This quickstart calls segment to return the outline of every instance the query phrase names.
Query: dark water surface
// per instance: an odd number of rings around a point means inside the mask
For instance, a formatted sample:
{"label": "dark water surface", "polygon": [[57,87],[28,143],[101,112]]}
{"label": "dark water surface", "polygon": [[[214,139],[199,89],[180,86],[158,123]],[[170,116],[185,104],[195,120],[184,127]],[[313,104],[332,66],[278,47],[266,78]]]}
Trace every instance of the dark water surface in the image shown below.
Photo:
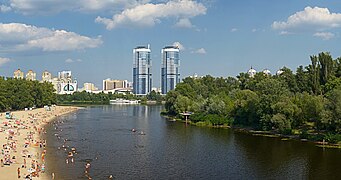
{"label": "dark water surface", "polygon": [[[47,169],[49,174],[55,171],[56,179],[86,179],[84,173],[86,160],[91,162],[90,176],[94,179],[108,179],[109,175],[113,175],[114,179],[341,179],[341,150],[319,148],[310,143],[291,141],[282,141],[277,138],[259,137],[236,132],[229,129],[223,129],[189,126],[179,122],[172,122],[160,116],[161,106],[118,106],[100,106],[90,107],[80,110],[76,113],[61,117],[56,120],[65,122],[59,125],[57,131],[52,125],[48,126]],[[77,148],[78,153],[75,157],[75,162],[67,164],[65,160],[69,150],[57,150],[63,143],[63,139],[68,139],[65,145]],[[56,132],[60,135],[61,141],[56,138]],[[138,135],[141,130],[146,135]],[[136,129],[135,133],[131,132],[132,127]]]}

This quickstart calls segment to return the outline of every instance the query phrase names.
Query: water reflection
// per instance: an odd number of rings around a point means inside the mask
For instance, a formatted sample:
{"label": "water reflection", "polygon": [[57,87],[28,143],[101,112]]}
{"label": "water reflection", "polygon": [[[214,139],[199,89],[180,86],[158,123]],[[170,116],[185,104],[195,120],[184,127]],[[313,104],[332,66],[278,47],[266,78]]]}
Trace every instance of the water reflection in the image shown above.
{"label": "water reflection", "polygon": [[[95,179],[105,179],[111,174],[117,179],[331,179],[341,177],[339,169],[341,156],[340,150],[323,150],[307,143],[288,141],[264,137],[258,137],[234,132],[228,129],[222,129],[188,126],[182,123],[169,121],[160,116],[161,106],[96,106],[87,108],[72,116],[59,117],[66,122],[60,125],[62,132],[58,132],[61,137],[71,139],[67,143],[71,146],[75,146],[79,152],[75,158],[75,163],[66,165],[64,159],[66,153],[55,149],[62,144],[53,136],[57,131],[50,128],[48,136],[48,172],[64,172],[56,175],[61,179],[84,179],[84,165],[87,159],[91,161],[91,176]],[[132,132],[131,128],[135,128],[137,132]],[[139,135],[142,130],[146,135]]]}

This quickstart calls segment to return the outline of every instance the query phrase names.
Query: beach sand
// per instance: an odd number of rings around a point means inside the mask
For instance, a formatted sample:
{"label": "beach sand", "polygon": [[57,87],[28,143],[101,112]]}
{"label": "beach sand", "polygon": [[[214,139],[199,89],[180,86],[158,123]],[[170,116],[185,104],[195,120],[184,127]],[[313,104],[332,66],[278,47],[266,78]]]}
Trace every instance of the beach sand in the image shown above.
{"label": "beach sand", "polygon": [[[73,112],[80,108],[75,107],[54,106],[49,112],[43,108],[25,111],[17,111],[11,112],[13,119],[5,119],[5,113],[0,113],[0,159],[2,159],[0,166],[0,180],[10,180],[19,179],[18,174],[18,168],[20,168],[20,179],[24,179],[25,176],[30,174],[30,171],[39,170],[39,177],[32,177],[32,179],[51,179],[51,174],[41,172],[42,167],[45,166],[45,159],[44,147],[47,142],[41,137],[46,131],[43,126],[52,121],[56,117],[65,114]],[[26,166],[25,168],[24,161],[26,161]],[[48,167],[44,168],[48,170]]]}

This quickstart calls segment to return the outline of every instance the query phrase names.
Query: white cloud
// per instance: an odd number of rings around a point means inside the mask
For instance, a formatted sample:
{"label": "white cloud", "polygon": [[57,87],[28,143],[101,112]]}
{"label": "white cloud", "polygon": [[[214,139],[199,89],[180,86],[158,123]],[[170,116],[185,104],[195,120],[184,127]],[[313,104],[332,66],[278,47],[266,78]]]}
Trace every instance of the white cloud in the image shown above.
{"label": "white cloud", "polygon": [[255,29],[250,30],[253,32],[257,32],[258,30],[254,28]]}
{"label": "white cloud", "polygon": [[192,51],[192,53],[197,54],[206,54],[207,53],[205,49],[204,48],[200,48],[194,51]]}
{"label": "white cloud", "polygon": [[184,51],[185,49],[185,47],[179,42],[175,42],[174,41],[173,46],[176,46],[180,49],[178,50]]}
{"label": "white cloud", "polygon": [[4,58],[0,57],[0,66],[2,66],[2,65],[11,61],[12,60],[8,58]]}
{"label": "white cloud", "polygon": [[278,34],[283,35],[287,35],[294,34],[294,33],[286,31],[282,31]]}
{"label": "white cloud", "polygon": [[179,20],[175,25],[175,27],[184,28],[192,28],[194,27],[191,22],[188,18],[181,18],[183,19],[179,19]]}
{"label": "white cloud", "polygon": [[74,59],[69,58],[64,61],[67,63],[72,63],[79,62],[83,62],[81,61],[83,60],[79,59],[74,60]]}
{"label": "white cloud", "polygon": [[315,7],[313,8],[308,6],[304,10],[304,11],[297,12],[289,17],[288,17],[287,21],[277,21],[273,22],[272,27],[273,29],[278,30],[297,30],[302,29],[315,30],[321,30],[339,27],[341,26],[341,13],[332,13],[326,8]]}
{"label": "white cloud", "polygon": [[237,28],[233,28],[229,31],[231,32],[235,32],[239,30]]}
{"label": "white cloud", "polygon": [[4,5],[0,5],[0,12],[6,13],[7,12],[11,11],[12,8],[8,6]]}
{"label": "white cloud", "polygon": [[335,37],[335,34],[334,34],[330,32],[318,32],[316,33],[312,36],[322,38],[323,40],[327,40],[331,39]]}
{"label": "white cloud", "polygon": [[133,8],[126,9],[119,14],[115,14],[111,19],[105,18],[98,16],[95,21],[95,22],[104,24],[108,30],[116,28],[120,26],[132,26],[149,27],[153,26],[157,23],[160,23],[162,19],[173,17],[182,19],[182,25],[187,25],[187,26],[191,24],[189,20],[184,20],[197,16],[206,14],[206,7],[201,3],[195,1],[189,0],[172,0],[166,3],[153,4],[151,3],[138,5]]}
{"label": "white cloud", "polygon": [[45,14],[58,13],[64,11],[71,11],[92,12],[98,12],[118,10],[124,8],[133,7],[140,4],[149,2],[149,0],[10,0],[10,4],[11,8],[15,10],[24,14]]}
{"label": "white cloud", "polygon": [[53,30],[46,28],[17,23],[4,24],[0,23],[0,43],[3,47],[9,51],[25,51],[29,50],[36,49],[44,51],[66,51],[79,50],[89,48],[93,48],[97,47],[103,43],[100,36],[96,38],[92,38],[80,35],[73,32],[69,32],[64,30]]}

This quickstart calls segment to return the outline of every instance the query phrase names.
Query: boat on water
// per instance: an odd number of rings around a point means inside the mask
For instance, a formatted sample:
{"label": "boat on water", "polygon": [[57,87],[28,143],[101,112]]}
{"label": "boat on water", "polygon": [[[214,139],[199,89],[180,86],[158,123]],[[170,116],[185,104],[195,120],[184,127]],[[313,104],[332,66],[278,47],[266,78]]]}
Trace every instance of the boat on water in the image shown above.
{"label": "boat on water", "polygon": [[138,100],[129,100],[118,98],[120,99],[110,100],[110,104],[138,104],[141,102]]}

